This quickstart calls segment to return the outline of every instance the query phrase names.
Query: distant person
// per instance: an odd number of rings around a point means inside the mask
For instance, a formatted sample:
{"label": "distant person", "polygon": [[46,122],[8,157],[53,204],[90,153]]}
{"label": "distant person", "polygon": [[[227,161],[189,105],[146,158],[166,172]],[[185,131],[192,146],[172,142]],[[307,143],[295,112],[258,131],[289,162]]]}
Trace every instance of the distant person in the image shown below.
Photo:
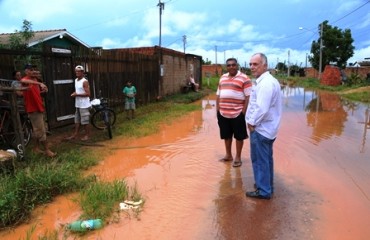
{"label": "distant person", "polygon": [[[32,136],[36,141],[35,146],[33,150],[38,153],[42,153],[49,157],[53,157],[56,156],[56,153],[52,152],[49,147],[46,136],[46,129],[44,120],[44,116],[45,108],[43,104],[43,100],[40,93],[45,93],[49,91],[47,87],[44,83],[38,82],[34,74],[35,69],[36,71],[36,66],[29,64],[25,64],[25,72],[26,76],[21,79],[22,85],[29,88],[23,92],[24,103],[26,111],[32,124],[33,130]],[[41,144],[44,148],[44,150],[40,149]]]}
{"label": "distant person", "polygon": [[[244,142],[244,140],[248,138],[245,119],[245,115],[252,87],[252,83],[248,76],[239,71],[237,60],[234,58],[228,58],[226,64],[228,73],[221,76],[218,87],[217,92],[216,106],[218,122],[220,133],[220,137],[224,140],[226,153],[220,161],[233,161],[233,167],[240,167],[242,163],[241,158],[241,154]],[[236,141],[236,152],[235,159],[233,159],[232,150],[232,138],[234,137]]]}
{"label": "distant person", "polygon": [[268,64],[267,57],[261,53],[255,53],[250,60],[250,67],[252,75],[256,78],[256,84],[253,88],[249,104],[246,115],[246,120],[250,135],[250,155],[253,169],[256,191],[246,192],[247,197],[263,199],[270,199],[274,191],[274,181],[273,144],[276,138],[280,124],[282,112],[282,97],[280,83],[268,72]]}
{"label": "distant person", "polygon": [[71,95],[71,97],[75,98],[75,105],[76,109],[74,123],[75,121],[75,128],[74,133],[70,136],[65,139],[70,140],[77,138],[81,125],[84,129],[84,136],[81,137],[80,141],[85,141],[89,140],[89,135],[90,113],[90,109],[91,105],[90,100],[90,89],[88,80],[84,76],[84,70],[83,66],[79,65],[75,67],[76,80],[75,78],[75,91]]}
{"label": "distant person", "polygon": [[[14,88],[18,88],[22,87],[21,78],[22,80],[22,75],[20,71],[16,70],[14,70],[12,76],[13,74],[13,80],[14,80],[11,85],[13,89]],[[21,110],[24,110],[24,104],[23,95],[23,91],[16,91],[17,97],[17,102],[18,108],[19,106]]]}
{"label": "distant person", "polygon": [[125,97],[125,110],[127,114],[127,119],[132,119],[134,118],[134,114],[136,107],[135,101],[135,97],[137,92],[135,86],[132,85],[132,81],[130,80],[128,81],[127,81],[126,85],[123,89],[122,92],[124,93]]}
{"label": "distant person", "polygon": [[193,91],[198,92],[199,88],[199,84],[195,82],[193,75],[191,74],[189,77],[189,83],[191,84]]}

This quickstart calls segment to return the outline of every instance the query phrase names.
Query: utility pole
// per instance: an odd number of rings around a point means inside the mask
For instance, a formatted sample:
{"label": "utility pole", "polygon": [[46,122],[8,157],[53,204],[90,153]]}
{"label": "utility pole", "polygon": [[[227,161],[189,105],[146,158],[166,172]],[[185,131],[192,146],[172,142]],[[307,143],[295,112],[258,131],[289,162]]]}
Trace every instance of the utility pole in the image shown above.
{"label": "utility pole", "polygon": [[287,76],[290,77],[290,50],[288,50],[288,72]]}
{"label": "utility pole", "polygon": [[215,47],[215,64],[217,64],[217,44]]}
{"label": "utility pole", "polygon": [[322,68],[322,58],[323,42],[323,23],[321,23],[320,32],[320,49],[319,64],[319,80],[321,80]]}
{"label": "utility pole", "polygon": [[308,57],[308,53],[306,53],[305,66],[306,69],[307,67],[307,63]]}
{"label": "utility pole", "polygon": [[161,47],[161,34],[162,18],[162,11],[164,10],[164,6],[165,4],[161,2],[161,0],[158,1],[160,2],[156,5],[159,7],[159,26],[160,24],[159,29],[159,47]]}
{"label": "utility pole", "polygon": [[185,53],[186,46],[187,40],[187,39],[186,35],[183,35],[183,43],[184,55]]}
{"label": "utility pole", "polygon": [[158,88],[159,96],[161,96],[163,89],[163,79],[164,73],[163,58],[163,54],[161,45],[162,45],[161,37],[162,19],[162,11],[164,10],[164,6],[165,4],[161,2],[161,0],[158,1],[160,2],[156,5],[159,7],[159,48],[160,54],[159,58],[160,64],[159,63],[160,72],[160,79]]}

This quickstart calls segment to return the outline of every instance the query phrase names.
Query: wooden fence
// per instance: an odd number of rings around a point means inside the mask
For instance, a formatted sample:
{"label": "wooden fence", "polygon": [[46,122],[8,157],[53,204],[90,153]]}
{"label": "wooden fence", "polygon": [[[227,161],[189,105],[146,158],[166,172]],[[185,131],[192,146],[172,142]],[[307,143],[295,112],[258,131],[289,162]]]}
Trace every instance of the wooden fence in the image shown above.
{"label": "wooden fence", "polygon": [[137,100],[137,105],[148,103],[154,101],[159,93],[159,83],[160,79],[159,66],[159,61],[157,56],[128,52],[105,51],[102,49],[84,49],[86,50],[62,49],[54,48],[46,46],[41,52],[23,51],[17,51],[4,49],[0,49],[0,78],[7,79],[12,79],[12,73],[15,69],[23,71],[23,67],[27,62],[37,65],[42,75],[43,81],[49,88],[49,92],[45,97],[45,101],[47,120],[50,129],[72,123],[75,109],[74,104],[74,100],[70,95],[74,90],[74,80],[75,76],[74,69],[75,65],[80,65],[84,66],[87,78],[89,81],[92,94],[91,98],[98,97],[99,93],[104,97],[108,98],[111,107],[118,107],[123,105],[124,97],[122,90],[128,80],[132,81],[134,86],[138,89]]}

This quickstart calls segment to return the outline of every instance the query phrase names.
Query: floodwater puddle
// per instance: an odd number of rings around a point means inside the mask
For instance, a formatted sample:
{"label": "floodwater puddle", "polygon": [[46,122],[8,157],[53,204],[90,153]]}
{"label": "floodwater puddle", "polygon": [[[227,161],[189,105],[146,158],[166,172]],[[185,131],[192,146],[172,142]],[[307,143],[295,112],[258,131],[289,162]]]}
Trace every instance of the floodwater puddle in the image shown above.
{"label": "floodwater puddle", "polygon": [[[286,87],[282,89],[284,97],[284,110],[281,128],[274,147],[275,165],[275,194],[271,201],[247,199],[244,192],[253,189],[253,175],[249,155],[249,139],[245,142],[243,152],[243,165],[239,168],[233,168],[231,164],[217,161],[224,155],[224,143],[220,140],[215,109],[215,96],[212,95],[196,103],[201,105],[203,109],[188,114],[165,125],[158,134],[129,141],[123,138],[116,138],[95,150],[112,152],[96,166],[90,169],[88,173],[94,173],[103,181],[111,181],[117,179],[126,179],[130,186],[136,184],[145,199],[145,205],[138,218],[123,212],[118,222],[108,224],[102,229],[86,234],[81,239],[259,239],[366,239],[370,234],[370,229],[367,225],[370,221],[370,132],[369,105],[354,103],[343,100],[340,96],[324,92],[307,91],[301,88],[292,88]],[[76,220],[80,214],[80,209],[74,200],[77,194],[57,197],[52,203],[36,208],[29,223],[10,230],[0,232],[0,239],[24,239],[28,230],[35,225],[34,238],[49,231],[59,230],[60,239],[80,239],[75,235],[65,235],[62,225]]]}

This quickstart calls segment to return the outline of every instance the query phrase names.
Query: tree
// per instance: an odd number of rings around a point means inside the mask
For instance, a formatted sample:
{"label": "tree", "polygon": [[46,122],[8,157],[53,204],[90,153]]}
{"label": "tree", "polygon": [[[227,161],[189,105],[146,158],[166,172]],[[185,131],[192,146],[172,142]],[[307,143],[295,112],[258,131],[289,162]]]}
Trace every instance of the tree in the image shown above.
{"label": "tree", "polygon": [[287,65],[285,63],[281,62],[279,62],[276,66],[276,68],[274,68],[280,72],[285,72],[283,73],[287,72]]}
{"label": "tree", "polygon": [[[309,61],[316,70],[319,70],[320,54],[320,38],[321,36],[323,41],[322,56],[322,70],[324,67],[332,62],[336,63],[338,67],[342,69],[346,67],[348,59],[354,55],[354,47],[352,44],[354,40],[353,40],[350,29],[341,30],[340,28],[329,25],[326,19],[323,23],[323,31],[321,35],[317,41],[313,41],[311,46],[311,50],[312,56],[308,57]],[[318,27],[319,33],[321,30],[321,23]]]}
{"label": "tree", "polygon": [[27,20],[23,20],[23,24],[22,29],[21,31],[15,30],[15,33],[11,34],[11,35],[9,39],[9,43],[8,48],[16,50],[26,50],[28,47],[29,40],[34,36],[34,33],[32,29],[32,24],[31,22]]}
{"label": "tree", "polygon": [[212,63],[209,59],[208,61],[208,57],[206,61],[203,60],[205,59],[202,59],[202,64],[205,65],[211,65]]}

